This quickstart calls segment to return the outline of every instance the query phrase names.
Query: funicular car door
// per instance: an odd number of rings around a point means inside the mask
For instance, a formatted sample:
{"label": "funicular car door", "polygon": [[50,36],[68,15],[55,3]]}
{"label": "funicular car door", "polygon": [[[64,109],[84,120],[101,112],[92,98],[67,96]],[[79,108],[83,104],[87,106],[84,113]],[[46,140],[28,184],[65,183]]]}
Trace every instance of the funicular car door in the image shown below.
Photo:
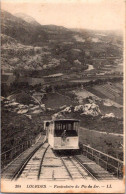
{"label": "funicular car door", "polygon": [[64,122],[63,124],[62,122],[62,131],[63,131],[61,135],[61,146],[67,146],[67,134],[68,126],[67,128],[68,124]]}

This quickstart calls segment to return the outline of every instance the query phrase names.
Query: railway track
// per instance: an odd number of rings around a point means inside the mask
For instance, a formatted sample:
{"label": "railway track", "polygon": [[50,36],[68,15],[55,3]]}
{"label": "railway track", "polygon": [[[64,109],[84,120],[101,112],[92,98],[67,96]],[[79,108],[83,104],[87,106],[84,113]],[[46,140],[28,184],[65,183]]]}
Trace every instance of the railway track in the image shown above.
{"label": "railway track", "polygon": [[[44,150],[44,145],[48,143],[43,143],[38,147],[32,152],[31,151],[31,155],[30,153],[29,155],[26,159],[19,167],[19,168],[14,174],[12,178],[13,181],[14,179],[17,180],[21,175],[22,177],[22,175],[25,171],[26,166],[30,164],[30,160],[32,160],[32,158],[34,162],[34,157],[36,160],[35,156],[36,158],[37,156],[38,155],[43,153],[44,155],[47,148]],[[39,173],[40,169],[38,172],[38,176],[39,178]],[[41,152],[42,150],[42,153]],[[37,159],[38,160],[38,158]]]}
{"label": "railway track", "polygon": [[65,167],[67,172],[68,172],[70,179],[79,179],[94,180],[98,180],[92,175],[94,174],[92,174],[84,167],[82,163],[77,160],[74,156],[68,156],[66,157],[61,157],[62,162]]}
{"label": "railway track", "polygon": [[39,148],[42,147],[46,140],[43,136],[42,136],[37,143],[33,145],[22,153],[17,157],[10,163],[4,168],[1,171],[1,177],[7,180],[13,180],[18,178],[26,165],[30,159]]}
{"label": "railway track", "polygon": [[16,178],[23,179],[25,178],[30,179],[39,179],[40,177],[40,175],[42,167],[43,160],[46,153],[49,147],[48,143],[44,143],[37,151],[31,154],[31,156],[29,156],[29,158],[24,165],[22,169],[21,167],[17,173]]}
{"label": "railway track", "polygon": [[[69,155],[65,153],[54,152],[46,141],[36,146],[36,148],[32,150],[30,154],[27,155],[27,152],[22,155],[10,165],[10,167],[8,171],[9,173],[11,170],[11,176],[9,176],[11,180],[18,180],[16,179],[23,180],[51,180],[49,181],[58,180],[74,180],[78,179],[93,180],[97,181],[102,180],[106,177],[113,179],[113,176],[111,176],[104,170],[99,168],[101,168],[102,167],[97,167],[95,163],[81,155],[77,155],[75,154]],[[17,164],[18,168],[13,172],[14,165],[16,167]],[[95,168],[99,170],[96,173]],[[89,167],[93,166],[93,170]],[[17,162],[20,160],[20,163]],[[25,157],[25,159],[22,158]]]}
{"label": "railway track", "polygon": [[56,154],[50,147],[48,143],[43,143],[43,145],[39,146],[39,148],[31,153],[24,162],[24,164],[19,166],[18,170],[14,173],[12,180],[18,180],[16,179],[22,180],[26,179],[41,180],[68,180],[81,179],[92,180],[96,179],[93,175],[86,170],[74,156],[63,156],[65,157]]}

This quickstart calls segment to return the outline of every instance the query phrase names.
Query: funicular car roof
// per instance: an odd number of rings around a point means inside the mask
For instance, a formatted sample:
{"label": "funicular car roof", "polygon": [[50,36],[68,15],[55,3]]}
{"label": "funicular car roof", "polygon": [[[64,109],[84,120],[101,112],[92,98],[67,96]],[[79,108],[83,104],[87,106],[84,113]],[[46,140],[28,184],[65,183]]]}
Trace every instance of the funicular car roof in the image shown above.
{"label": "funicular car roof", "polygon": [[51,120],[45,120],[44,123],[49,122],[49,123],[52,122],[50,123],[55,122],[53,123],[57,122],[64,123],[76,122],[80,122],[80,120],[74,119],[53,119]]}
{"label": "funicular car roof", "polygon": [[52,121],[57,122],[65,122],[63,123],[72,122],[79,122],[79,120],[75,119],[56,119]]}

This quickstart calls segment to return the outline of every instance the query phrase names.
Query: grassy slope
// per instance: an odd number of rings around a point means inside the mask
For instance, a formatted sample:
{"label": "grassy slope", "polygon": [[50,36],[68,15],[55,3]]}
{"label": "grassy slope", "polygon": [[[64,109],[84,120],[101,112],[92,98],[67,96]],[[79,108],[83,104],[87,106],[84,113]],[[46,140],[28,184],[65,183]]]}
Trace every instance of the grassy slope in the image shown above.
{"label": "grassy slope", "polygon": [[2,128],[1,133],[1,148],[2,152],[3,152],[12,148],[17,145],[22,143],[26,140],[33,139],[41,132],[43,131],[43,128],[42,119],[39,115],[33,116],[31,120],[27,117],[24,115],[20,115],[16,113],[12,112],[5,111],[3,107],[2,108],[2,113],[1,124]]}
{"label": "grassy slope", "polygon": [[99,131],[91,131],[83,128],[83,130],[81,127],[80,132],[80,136],[79,138],[81,143],[88,145],[89,145],[95,149],[99,150],[100,151],[113,156],[122,160],[123,160],[123,146],[122,148],[123,142],[123,137],[121,136],[116,136],[111,134],[105,133],[107,134],[102,133],[104,134],[97,132]]}

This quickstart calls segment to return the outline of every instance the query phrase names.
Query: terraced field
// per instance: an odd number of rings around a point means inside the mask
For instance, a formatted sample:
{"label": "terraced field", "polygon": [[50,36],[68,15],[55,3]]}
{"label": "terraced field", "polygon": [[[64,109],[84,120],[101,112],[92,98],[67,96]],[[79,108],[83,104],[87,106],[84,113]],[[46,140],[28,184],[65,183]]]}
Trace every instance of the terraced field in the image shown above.
{"label": "terraced field", "polygon": [[100,110],[103,115],[113,113],[115,117],[122,118],[123,116],[123,83],[121,82],[106,82],[108,83],[98,85],[88,86],[83,89],[78,89],[74,90],[74,94],[79,98],[83,99],[83,101],[79,101],[81,105],[81,103],[81,102],[83,103],[86,98],[90,97],[96,100],[97,102],[97,104],[100,108]]}
{"label": "terraced field", "polygon": [[92,92],[93,94],[98,96],[102,98],[109,98],[109,99],[114,101],[122,105],[123,103],[123,85],[120,83],[106,83],[108,84],[100,85],[96,85],[92,87],[94,88],[88,90],[92,90]]}
{"label": "terraced field", "polygon": [[90,92],[84,89],[80,89],[80,90],[73,91],[73,93],[77,95],[79,97],[86,98],[90,96],[94,97],[98,99],[99,99],[97,96]]}

